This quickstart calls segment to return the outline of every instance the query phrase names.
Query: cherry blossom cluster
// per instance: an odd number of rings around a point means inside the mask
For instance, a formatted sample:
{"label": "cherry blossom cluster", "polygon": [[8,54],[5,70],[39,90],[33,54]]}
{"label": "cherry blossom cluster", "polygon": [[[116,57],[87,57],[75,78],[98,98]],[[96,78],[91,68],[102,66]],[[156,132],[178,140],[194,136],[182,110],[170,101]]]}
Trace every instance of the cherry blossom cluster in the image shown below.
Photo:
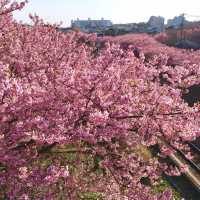
{"label": "cherry blossom cluster", "polygon": [[199,50],[196,51],[183,49],[178,49],[174,47],[171,47],[161,43],[160,41],[164,40],[163,36],[164,37],[168,37],[167,36],[162,34],[162,38],[159,34],[154,37],[149,36],[151,35],[143,34],[127,34],[125,35],[113,37],[109,36],[106,36],[100,39],[102,41],[107,41],[120,43],[122,47],[124,46],[133,45],[133,47],[137,47],[137,49],[141,50],[145,55],[147,60],[152,58],[156,55],[163,54],[161,55],[166,55],[169,57],[168,60],[168,64],[174,66],[174,65],[195,64],[199,64],[200,61]]}
{"label": "cherry blossom cluster", "polygon": [[[96,34],[88,35],[73,32],[65,34],[59,31],[57,26],[45,25],[38,16],[30,16],[33,22],[33,26],[27,26],[20,24],[13,20],[11,12],[15,9],[21,9],[24,3],[10,5],[10,1],[1,1],[0,25],[0,144],[0,194],[2,198],[15,199],[79,199],[81,193],[88,191],[101,193],[104,199],[149,200],[161,200],[172,199],[172,194],[168,190],[161,194],[154,194],[151,188],[159,179],[163,171],[169,168],[161,157],[169,155],[169,149],[161,148],[162,156],[145,158],[141,149],[157,144],[163,139],[170,144],[172,149],[181,145],[185,148],[184,142],[199,137],[199,109],[197,104],[190,108],[182,98],[180,85],[195,83],[200,75],[195,69],[192,75],[193,78],[187,77],[182,80],[183,76],[188,75],[192,72],[194,66],[190,66],[187,72],[185,67],[181,66],[172,67],[166,64],[168,57],[161,54],[147,61],[143,52],[136,56],[132,48],[122,49],[120,45],[106,42],[102,48],[97,47],[97,41]],[[148,179],[148,184],[143,183],[142,179]],[[162,79],[166,80],[163,84]]]}

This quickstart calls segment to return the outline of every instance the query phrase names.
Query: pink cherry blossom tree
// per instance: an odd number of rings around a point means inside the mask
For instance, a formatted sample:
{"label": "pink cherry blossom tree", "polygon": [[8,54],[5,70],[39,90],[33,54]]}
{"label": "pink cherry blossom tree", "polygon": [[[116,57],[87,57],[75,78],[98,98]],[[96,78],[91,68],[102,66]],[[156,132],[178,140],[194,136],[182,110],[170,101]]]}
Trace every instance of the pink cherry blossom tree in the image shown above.
{"label": "pink cherry blossom tree", "polygon": [[[12,11],[23,8],[25,2],[19,3],[1,0],[0,5],[0,119],[0,192],[2,198],[15,199],[78,199],[82,191],[100,192],[105,199],[151,200],[158,199],[163,200],[172,198],[170,191],[166,191],[162,194],[153,194],[150,186],[156,183],[163,171],[170,169],[162,160],[162,156],[169,155],[169,149],[161,148],[163,154],[159,159],[151,157],[146,160],[137,150],[142,146],[148,147],[157,144],[161,138],[171,145],[172,149],[177,147],[186,148],[183,142],[195,139],[199,134],[199,109],[197,104],[190,108],[182,99],[180,85],[196,82],[199,75],[196,70],[192,79],[181,79],[186,74],[190,74],[183,66],[177,67],[173,70],[164,64],[166,59],[164,55],[160,55],[159,59],[148,63],[142,57],[136,57],[131,48],[124,50],[117,44],[106,43],[102,50],[96,47],[96,36],[73,32],[65,34],[57,30],[57,25],[45,25],[38,16],[30,16],[33,22],[33,26],[27,26],[17,23],[12,17]],[[161,72],[170,84],[161,84],[160,74]],[[149,182],[148,186],[142,183],[142,178],[147,178]]]}

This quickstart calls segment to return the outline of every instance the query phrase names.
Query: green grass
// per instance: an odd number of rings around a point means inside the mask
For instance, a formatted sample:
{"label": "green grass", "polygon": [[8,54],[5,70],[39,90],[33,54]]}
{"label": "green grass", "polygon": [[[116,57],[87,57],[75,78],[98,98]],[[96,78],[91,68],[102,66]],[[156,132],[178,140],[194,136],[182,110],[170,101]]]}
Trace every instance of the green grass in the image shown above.
{"label": "green grass", "polygon": [[165,179],[164,178],[160,180],[158,184],[153,187],[153,193],[157,194],[160,193],[164,192],[165,190],[170,189],[172,190],[174,200],[181,200],[182,198],[180,194],[173,188],[172,187],[169,182]]}
{"label": "green grass", "polygon": [[[70,174],[75,174],[77,173],[79,169],[76,165],[77,164],[71,164],[75,161],[79,159],[80,163],[83,163],[89,167],[91,173],[102,174],[106,173],[101,168],[99,165],[102,159],[101,157],[97,156],[93,156],[86,154],[81,155],[72,151],[76,149],[76,145],[67,145],[62,147],[62,149],[56,149],[56,148],[49,152],[44,154],[38,162],[39,162],[41,166],[45,168],[49,166],[53,162],[52,157],[55,158],[60,157],[60,160],[64,163],[60,163],[64,165],[67,163],[72,163],[68,165],[69,167]],[[165,178],[161,178],[157,185],[153,186],[152,187],[152,191],[154,194],[158,194],[163,192],[168,189],[171,189],[173,193],[174,200],[181,200],[181,196],[180,195],[176,190],[172,188],[170,184]],[[82,200],[104,200],[103,194],[97,192],[85,191],[80,191],[78,194],[79,199]],[[137,147],[137,151],[143,159],[149,161],[147,160],[151,157],[151,153],[146,148],[142,148],[142,146]],[[78,144],[84,147],[88,145],[82,144]],[[61,153],[57,153],[58,150]],[[86,179],[88,178],[87,176]]]}
{"label": "green grass", "polygon": [[102,194],[93,192],[83,192],[79,194],[79,196],[80,200],[103,200]]}

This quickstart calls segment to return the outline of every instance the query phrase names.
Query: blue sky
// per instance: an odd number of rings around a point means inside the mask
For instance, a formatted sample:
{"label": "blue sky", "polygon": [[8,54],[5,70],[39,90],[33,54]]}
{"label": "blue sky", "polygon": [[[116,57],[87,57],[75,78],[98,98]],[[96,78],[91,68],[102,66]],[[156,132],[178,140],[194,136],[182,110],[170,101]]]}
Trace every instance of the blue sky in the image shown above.
{"label": "blue sky", "polygon": [[[14,17],[18,20],[22,20],[24,22],[29,23],[28,13],[35,13],[41,17],[47,22],[53,23],[62,21],[64,26],[69,26],[72,19],[86,19],[90,17],[92,19],[100,19],[102,18],[111,20],[115,23],[127,23],[136,22],[147,21],[151,15],[161,15],[168,19],[173,17],[182,13],[187,13],[193,15],[200,15],[200,0],[29,0],[28,4],[22,11],[18,11],[14,13]],[[200,18],[192,18],[188,20],[196,20]]]}

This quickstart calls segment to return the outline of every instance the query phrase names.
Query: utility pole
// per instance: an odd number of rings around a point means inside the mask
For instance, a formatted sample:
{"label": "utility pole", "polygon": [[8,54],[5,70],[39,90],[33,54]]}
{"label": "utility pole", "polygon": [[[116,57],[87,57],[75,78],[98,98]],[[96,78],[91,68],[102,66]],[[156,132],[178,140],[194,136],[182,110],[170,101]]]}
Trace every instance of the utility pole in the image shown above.
{"label": "utility pole", "polygon": [[180,40],[183,41],[184,39],[184,25],[185,17],[185,13],[181,14],[182,17],[182,21],[180,25]]}

